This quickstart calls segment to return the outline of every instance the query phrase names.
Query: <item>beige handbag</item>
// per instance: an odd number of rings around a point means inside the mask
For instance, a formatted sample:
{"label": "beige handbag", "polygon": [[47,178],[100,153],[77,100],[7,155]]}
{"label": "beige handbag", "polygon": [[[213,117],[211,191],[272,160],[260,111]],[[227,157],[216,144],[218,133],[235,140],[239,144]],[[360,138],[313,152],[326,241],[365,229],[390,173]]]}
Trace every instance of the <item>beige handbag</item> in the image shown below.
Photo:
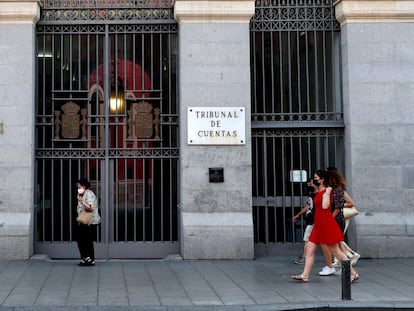
{"label": "beige handbag", "polygon": [[351,206],[353,207],[344,207],[343,210],[343,214],[345,219],[349,219],[353,217],[358,215],[359,213],[355,206]]}
{"label": "beige handbag", "polygon": [[90,225],[90,223],[92,219],[93,215],[92,212],[81,211],[76,219],[78,223],[88,225]]}

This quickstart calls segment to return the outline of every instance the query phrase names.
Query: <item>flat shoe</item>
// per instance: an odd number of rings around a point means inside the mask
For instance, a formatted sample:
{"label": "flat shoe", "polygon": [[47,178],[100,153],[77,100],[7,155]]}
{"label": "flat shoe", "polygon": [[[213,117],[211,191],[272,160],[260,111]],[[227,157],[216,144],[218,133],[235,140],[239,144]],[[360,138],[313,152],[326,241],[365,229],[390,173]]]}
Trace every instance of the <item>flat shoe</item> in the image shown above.
{"label": "flat shoe", "polygon": [[95,261],[93,260],[89,257],[88,257],[86,258],[85,259],[85,265],[88,266],[93,266],[95,265]]}
{"label": "flat shoe", "polygon": [[306,283],[310,280],[309,279],[308,277],[304,277],[301,273],[301,275],[293,275],[292,274],[291,279],[300,281]]}
{"label": "flat shoe", "polygon": [[352,276],[351,277],[351,283],[357,282],[356,281],[360,278],[358,273],[356,273]]}

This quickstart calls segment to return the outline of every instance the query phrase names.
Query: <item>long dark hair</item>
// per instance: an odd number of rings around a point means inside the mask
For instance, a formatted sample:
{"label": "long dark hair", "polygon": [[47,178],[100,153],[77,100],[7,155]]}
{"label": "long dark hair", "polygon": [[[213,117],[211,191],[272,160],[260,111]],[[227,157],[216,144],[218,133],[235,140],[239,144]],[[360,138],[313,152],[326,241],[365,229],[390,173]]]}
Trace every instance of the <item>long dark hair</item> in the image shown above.
{"label": "long dark hair", "polygon": [[330,179],[331,185],[334,189],[336,188],[340,188],[345,189],[346,187],[346,181],[342,175],[337,171],[329,171],[330,175]]}

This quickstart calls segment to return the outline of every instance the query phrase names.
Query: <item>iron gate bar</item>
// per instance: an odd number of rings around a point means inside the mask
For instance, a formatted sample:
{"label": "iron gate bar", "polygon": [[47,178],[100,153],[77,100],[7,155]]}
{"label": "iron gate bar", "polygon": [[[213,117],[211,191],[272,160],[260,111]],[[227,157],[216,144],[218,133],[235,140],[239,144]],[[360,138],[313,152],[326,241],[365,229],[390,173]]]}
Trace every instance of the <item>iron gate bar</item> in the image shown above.
{"label": "iron gate bar", "polygon": [[[105,24],[103,59],[104,65],[106,69],[104,72],[104,79],[103,83],[104,91],[104,114],[105,118],[104,131],[104,159],[103,163],[104,165],[102,174],[103,180],[102,184],[104,196],[104,204],[108,204],[104,210],[104,216],[103,220],[104,226],[104,237],[103,241],[107,248],[105,253],[107,257],[109,253],[109,244],[114,234],[110,231],[114,228],[109,224],[110,214],[109,206],[113,201],[110,195],[113,189],[108,187],[113,179],[110,170],[109,146],[110,142],[109,133],[109,106],[107,102],[110,96],[111,86],[110,78],[109,74],[110,62],[109,48],[110,50],[109,41],[109,36],[108,25]],[[97,63],[99,59],[99,53],[96,61]]]}

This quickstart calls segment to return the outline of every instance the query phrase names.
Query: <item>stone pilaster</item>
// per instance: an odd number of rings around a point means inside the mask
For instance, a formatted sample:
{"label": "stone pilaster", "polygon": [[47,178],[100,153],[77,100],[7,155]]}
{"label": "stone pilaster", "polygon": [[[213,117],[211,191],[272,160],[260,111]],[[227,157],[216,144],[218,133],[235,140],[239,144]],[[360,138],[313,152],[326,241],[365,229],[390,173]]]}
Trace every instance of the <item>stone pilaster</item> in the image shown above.
{"label": "stone pilaster", "polygon": [[[250,259],[254,257],[253,226],[251,206],[252,195],[251,172],[250,115],[250,69],[249,22],[254,13],[254,1],[191,1],[177,0],[175,4],[175,16],[179,24],[180,123],[181,137],[180,153],[181,185],[180,196],[182,256],[186,259]],[[241,107],[245,110],[244,124],[247,141],[241,145],[191,145],[187,142],[188,128],[187,111],[189,107],[205,107],[219,110],[224,108]],[[224,175],[224,182],[209,182],[209,168],[223,167]]]}
{"label": "stone pilaster", "polygon": [[412,120],[414,109],[412,102],[414,95],[414,60],[413,56],[414,16],[414,1],[358,0],[342,0],[336,2],[336,15],[342,26],[341,35],[342,40],[344,112],[346,128],[345,144],[346,156],[346,175],[349,182],[349,190],[362,213],[355,219],[349,237],[363,257],[413,257],[414,252],[411,246],[414,242],[414,135],[414,124]]}
{"label": "stone pilaster", "polygon": [[337,20],[343,25],[346,23],[414,23],[414,1],[400,0],[339,0],[335,2],[335,9]]}
{"label": "stone pilaster", "polygon": [[0,95],[0,122],[2,126],[0,133],[0,233],[0,259],[26,259],[33,253],[33,230],[32,226],[33,210],[33,179],[34,167],[33,163],[34,145],[34,119],[35,93],[35,24],[39,18],[39,1],[10,1],[0,0],[0,73]]}
{"label": "stone pilaster", "polygon": [[34,24],[38,21],[40,14],[40,0],[0,0],[0,23],[5,24]]}
{"label": "stone pilaster", "polygon": [[174,9],[176,19],[180,24],[187,23],[241,23],[245,24],[249,22],[254,13],[255,5],[254,1],[250,0],[234,1],[236,0],[177,0]]}

